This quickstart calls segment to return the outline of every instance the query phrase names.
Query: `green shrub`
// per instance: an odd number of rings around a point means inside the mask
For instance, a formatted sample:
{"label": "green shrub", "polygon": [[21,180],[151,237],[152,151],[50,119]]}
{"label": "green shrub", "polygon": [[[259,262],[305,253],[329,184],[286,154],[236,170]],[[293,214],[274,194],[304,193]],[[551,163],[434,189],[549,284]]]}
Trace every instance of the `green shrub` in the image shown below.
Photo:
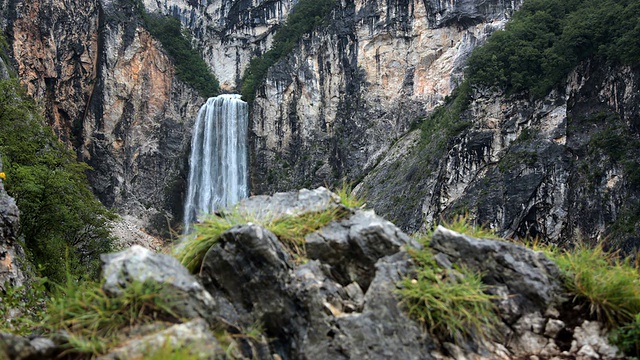
{"label": "green shrub", "polygon": [[100,283],[87,281],[79,282],[69,279],[65,286],[57,288],[48,305],[47,314],[43,321],[44,327],[53,332],[65,330],[69,336],[69,347],[66,354],[84,354],[96,356],[106,353],[108,349],[122,341],[127,339],[127,329],[159,321],[174,322],[180,320],[172,310],[174,305],[180,298],[172,292],[155,283],[143,283],[135,282],[128,285],[122,289],[122,295],[112,297],[105,293]]}
{"label": "green shrub", "polygon": [[20,335],[27,335],[31,333],[32,329],[40,323],[44,315],[46,293],[44,285],[46,279],[35,279],[29,283],[18,287],[14,287],[6,281],[4,286],[0,286],[0,332],[7,332]]}
{"label": "green shrub", "polygon": [[438,266],[428,245],[431,236],[427,235],[419,239],[423,247],[419,249],[409,249],[409,253],[413,259],[415,266],[414,272],[401,281],[399,293],[410,316],[422,322],[431,334],[444,340],[451,339],[459,344],[469,337],[481,338],[493,335],[496,326],[500,320],[491,301],[496,297],[487,294],[488,286],[482,283],[480,274],[475,273],[463,267],[458,267],[451,270],[443,269]]}
{"label": "green shrub", "polygon": [[504,30],[494,33],[485,45],[475,50],[469,59],[467,76],[471,83],[504,88],[509,94],[527,90],[536,97],[543,97],[566,76],[580,62],[591,58],[595,58],[616,63],[633,64],[640,60],[640,3],[636,0],[530,0],[525,2],[515,14]]}
{"label": "green shrub", "polygon": [[597,317],[597,319],[614,328],[626,323],[633,321],[635,316],[640,312],[640,279],[638,273],[638,269],[627,260],[621,260],[617,253],[608,253],[599,246],[592,248],[581,245],[565,252],[553,247],[542,247],[545,252],[559,267],[563,275],[565,285],[568,291],[575,295],[574,301],[582,302],[587,304],[591,314]]}
{"label": "green shrub", "polygon": [[91,192],[84,172],[90,169],[86,164],[77,162],[75,154],[64,146],[44,123],[38,109],[16,80],[0,80],[0,153],[3,157],[6,191],[15,198],[20,211],[20,235],[33,262],[42,269],[41,274],[55,282],[64,282],[68,271],[75,276],[96,276],[98,271],[99,254],[111,251],[110,227],[107,222],[116,216],[106,210]]}
{"label": "green shrub", "polygon": [[631,359],[638,359],[640,356],[640,313],[635,316],[634,320],[617,329],[612,335],[611,338],[612,343],[619,347],[620,350],[624,352],[627,356],[634,357]]}
{"label": "green shrub", "polygon": [[471,89],[468,81],[463,81],[449,98],[447,103],[438,107],[426,118],[415,124],[421,131],[421,143],[422,147],[429,145],[436,151],[443,150],[451,138],[458,135],[463,131],[469,127],[471,123],[465,120],[462,115],[469,105],[471,100]]}
{"label": "green shrub", "polygon": [[324,211],[307,213],[296,216],[284,216],[280,214],[257,216],[240,212],[236,210],[225,213],[223,217],[215,216],[210,216],[202,222],[194,225],[195,229],[194,234],[189,234],[175,250],[175,255],[178,260],[193,273],[198,272],[207,251],[218,242],[221,234],[233,226],[245,224],[251,222],[262,226],[276,235],[296,261],[303,261],[306,256],[305,245],[305,236],[327,225],[332,221],[340,219],[347,215],[347,211],[341,208],[332,208]]}
{"label": "green shrub", "polygon": [[294,7],[288,17],[284,26],[277,31],[272,48],[260,57],[254,57],[250,62],[248,67],[243,76],[242,83],[242,91],[243,98],[247,101],[252,102],[255,97],[255,93],[258,86],[262,84],[267,74],[268,69],[278,61],[283,58],[291,52],[295,45],[303,35],[310,32],[323,23],[335,4],[335,0],[300,0]]}
{"label": "green shrub", "polygon": [[163,16],[155,14],[148,14],[143,11],[143,17],[146,27],[154,38],[158,40],[173,60],[176,71],[176,76],[184,82],[192,86],[199,92],[201,96],[206,98],[216,96],[220,90],[218,81],[205,62],[198,51],[192,47],[188,34],[182,31],[181,24],[179,20],[170,16]]}

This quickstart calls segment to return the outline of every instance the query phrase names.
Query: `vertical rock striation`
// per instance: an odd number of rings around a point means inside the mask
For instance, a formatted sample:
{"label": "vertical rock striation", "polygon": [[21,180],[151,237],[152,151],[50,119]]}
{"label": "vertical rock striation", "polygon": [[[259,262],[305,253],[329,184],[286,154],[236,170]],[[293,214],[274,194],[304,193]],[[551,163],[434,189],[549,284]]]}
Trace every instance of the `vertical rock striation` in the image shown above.
{"label": "vertical rock striation", "polygon": [[[192,89],[176,79],[172,61],[143,27],[134,0],[34,0],[3,0],[1,25],[10,39],[12,53],[21,81],[26,84],[29,94],[43,102],[46,118],[62,140],[77,150],[79,158],[92,166],[93,170],[88,174],[95,193],[105,205],[123,214],[140,218],[147,229],[161,233],[166,231],[167,220],[181,220],[185,195],[190,136],[194,118],[204,100]],[[266,51],[271,43],[273,34],[296,2],[292,0],[237,1],[219,0],[206,2],[144,0],[147,10],[178,17],[193,36],[194,42],[218,77],[225,90],[235,87],[251,57]]]}
{"label": "vertical rock striation", "polygon": [[259,193],[334,182],[343,177],[353,180],[363,176],[375,165],[398,137],[409,129],[412,122],[425,115],[451,93],[460,80],[465,59],[473,48],[484,41],[489,34],[502,27],[521,1],[488,1],[483,3],[472,1],[392,1],[358,0],[339,2],[325,27],[302,39],[289,57],[272,67],[264,85],[258,91],[251,114],[253,187]]}
{"label": "vertical rock striation", "polygon": [[141,218],[146,227],[156,232],[166,231],[167,220],[181,219],[189,139],[193,119],[203,101],[196,92],[176,79],[172,61],[142,26],[134,2],[123,0],[84,0],[80,1],[44,0],[29,1],[15,0],[10,3],[7,28],[12,41],[12,54],[18,69],[18,75],[31,95],[44,103],[46,118],[63,140],[76,148],[79,158],[93,166],[88,176],[95,193],[105,205],[123,214]]}
{"label": "vertical rock striation", "polygon": [[148,10],[178,17],[184,26],[189,29],[198,47],[202,52],[204,58],[218,78],[222,89],[226,91],[232,91],[236,89],[243,74],[249,62],[254,56],[263,54],[271,46],[273,35],[281,23],[285,21],[288,14],[298,0],[252,0],[248,1],[228,0],[212,0],[204,2],[197,2],[185,0],[144,0],[144,4]]}
{"label": "vertical rock striation", "polygon": [[536,102],[522,96],[510,96],[476,88],[472,102],[462,116],[468,127],[444,140],[441,149],[425,143],[418,130],[404,137],[374,171],[366,176],[358,190],[368,194],[368,203],[382,213],[397,219],[401,227],[415,231],[425,224],[431,227],[441,216],[447,218],[455,214],[468,213],[479,222],[497,230],[505,237],[533,237],[556,242],[571,242],[579,239],[613,245],[631,253],[638,243],[637,230],[640,189],[637,172],[640,155],[636,149],[640,143],[638,101],[640,73],[638,67],[614,67],[595,62],[581,64],[570,74],[563,86]]}

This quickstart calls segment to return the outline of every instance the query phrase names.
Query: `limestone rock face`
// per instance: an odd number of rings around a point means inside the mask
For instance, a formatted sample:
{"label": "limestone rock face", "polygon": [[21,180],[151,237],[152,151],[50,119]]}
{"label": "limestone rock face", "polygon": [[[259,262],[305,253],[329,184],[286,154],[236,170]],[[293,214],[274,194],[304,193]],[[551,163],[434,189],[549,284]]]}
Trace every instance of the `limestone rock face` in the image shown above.
{"label": "limestone rock face", "polygon": [[5,14],[12,20],[11,28],[14,34],[9,42],[12,46],[12,53],[17,65],[18,76],[31,96],[42,101],[45,108],[45,116],[63,141],[71,143],[81,134],[82,122],[87,115],[88,104],[95,90],[99,69],[100,50],[99,46],[100,6],[98,0],[67,1],[63,0],[41,0],[36,1],[13,1],[13,5],[6,8],[14,13]]}
{"label": "limestone rock face", "polygon": [[[175,226],[180,223],[188,168],[187,160],[192,126],[199,107],[204,101],[194,90],[177,80],[172,61],[144,28],[132,0],[83,0],[79,2],[63,0],[2,1],[2,28],[8,31],[18,75],[30,94],[44,105],[45,117],[63,141],[76,149],[80,159],[93,167],[88,176],[95,193],[105,205],[123,215],[138,218],[153,235],[169,236],[168,224]],[[177,16],[192,36],[197,47],[226,90],[234,90],[250,58],[265,52],[271,44],[274,32],[296,2],[292,0],[277,0],[240,2],[228,0],[201,2],[181,0],[164,1],[144,0],[147,11]]]}
{"label": "limestone rock face", "polygon": [[640,196],[636,171],[639,156],[636,150],[639,136],[638,88],[640,73],[636,67],[612,67],[594,62],[582,64],[570,74],[563,86],[541,99],[533,101],[527,96],[510,96],[476,88],[469,109],[461,115],[466,126],[451,136],[425,143],[419,129],[403,137],[373,171],[366,176],[358,189],[361,194],[367,194],[368,203],[382,213],[393,217],[401,228],[413,231],[425,226],[431,227],[439,218],[466,212],[479,222],[495,229],[503,236],[520,238],[535,237],[555,242],[570,242],[579,237],[595,242],[610,238],[610,243],[632,253],[638,243],[636,235],[624,234],[623,229],[637,229],[637,212]]}
{"label": "limestone rock face", "polygon": [[402,1],[355,0],[339,2],[326,26],[303,38],[291,55],[271,68],[265,84],[258,89],[251,116],[253,136],[251,140],[253,185],[256,193],[269,193],[294,187],[330,184],[343,177],[357,179],[371,170],[398,137],[409,129],[411,123],[424,116],[443,100],[460,82],[465,60],[473,48],[484,41],[490,33],[503,26],[521,1]]}
{"label": "limestone rock face", "polygon": [[16,62],[18,75],[30,94],[44,104],[46,118],[63,141],[76,148],[79,159],[94,167],[88,176],[95,193],[105,205],[124,215],[134,216],[144,221],[146,229],[166,236],[168,223],[181,220],[183,190],[193,119],[203,101],[196,92],[176,79],[172,62],[158,44],[142,26],[133,2],[124,0],[106,1],[90,0],[74,1],[52,0],[18,1],[6,10],[11,31],[12,55]]}
{"label": "limestone rock face", "polygon": [[216,75],[223,90],[230,91],[237,89],[240,80],[250,60],[255,56],[263,54],[271,46],[273,35],[280,24],[285,21],[291,9],[298,1],[294,0],[252,0],[248,1],[226,0],[192,1],[184,0],[143,0],[148,11],[175,16],[179,18],[184,26],[189,30],[205,60]]}
{"label": "limestone rock face", "polygon": [[83,123],[83,138],[81,158],[94,168],[89,177],[96,194],[106,206],[118,209],[120,213],[139,217],[147,224],[147,228],[166,236],[167,224],[181,221],[185,183],[188,169],[187,161],[192,128],[196,113],[203,101],[196,92],[176,79],[172,62],[146,30],[135,22],[122,22],[117,16],[123,16],[122,11],[115,7],[110,14],[107,7],[105,14],[101,76],[97,85],[98,89],[90,105],[92,110]]}

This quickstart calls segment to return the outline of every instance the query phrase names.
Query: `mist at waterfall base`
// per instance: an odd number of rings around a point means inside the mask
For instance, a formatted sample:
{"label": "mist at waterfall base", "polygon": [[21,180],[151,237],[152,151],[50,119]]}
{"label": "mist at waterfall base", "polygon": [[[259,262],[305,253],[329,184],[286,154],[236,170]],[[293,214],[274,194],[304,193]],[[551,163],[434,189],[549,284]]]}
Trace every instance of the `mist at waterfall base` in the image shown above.
{"label": "mist at waterfall base", "polygon": [[203,105],[199,111],[193,131],[190,159],[190,166],[187,195],[184,214],[184,225],[185,233],[189,233],[193,223],[207,214],[212,214],[215,210],[229,207],[248,196],[248,161],[247,148],[248,106],[246,102],[242,101],[240,95],[226,94],[211,98]]}

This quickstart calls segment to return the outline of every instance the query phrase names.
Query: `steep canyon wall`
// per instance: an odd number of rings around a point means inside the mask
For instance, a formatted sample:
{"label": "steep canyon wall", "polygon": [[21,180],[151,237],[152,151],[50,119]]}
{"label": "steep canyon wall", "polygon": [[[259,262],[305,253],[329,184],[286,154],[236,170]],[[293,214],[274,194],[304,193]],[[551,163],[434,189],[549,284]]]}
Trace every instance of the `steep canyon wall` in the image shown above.
{"label": "steep canyon wall", "polygon": [[[140,13],[136,11],[138,0],[39,0],[33,1],[3,0],[3,27],[12,45],[12,57],[19,76],[30,94],[42,104],[46,118],[62,140],[77,150],[79,159],[93,166],[89,178],[95,192],[104,204],[122,214],[139,217],[149,230],[166,233],[168,222],[180,222],[185,192],[188,155],[192,126],[199,107],[205,101],[192,89],[176,78],[172,59],[166,55],[161,46],[144,28]],[[148,11],[176,16],[191,34],[195,45],[219,78],[223,89],[234,89],[250,58],[264,52],[270,46],[274,32],[297,1],[241,1],[219,0],[204,2],[182,1],[147,1],[143,2]]]}
{"label": "steep canyon wall", "polygon": [[[465,212],[510,236],[539,236],[548,240],[571,239],[581,234],[595,241],[635,226],[638,210],[637,158],[621,159],[610,143],[636,144],[638,133],[637,69],[608,67],[590,62],[575,70],[563,86],[540,101],[517,95],[510,97],[484,89],[473,89],[473,102],[462,115],[461,126],[436,141],[419,129],[436,106],[443,104],[461,82],[467,56],[493,32],[503,27],[523,0],[340,0],[323,26],[304,36],[284,59],[272,66],[252,105],[249,132],[251,191],[257,194],[350,181],[359,183],[358,192],[368,197],[368,205],[409,231],[433,224],[439,217]],[[31,94],[42,102],[47,118],[62,139],[77,149],[79,157],[94,167],[89,180],[105,205],[142,219],[149,229],[166,228],[167,219],[179,222],[183,205],[191,128],[198,108],[206,100],[176,78],[172,61],[141,24],[135,0],[1,0],[3,16],[2,25],[11,40],[14,64]],[[265,53],[273,42],[273,37],[297,2],[293,0],[143,0],[146,10],[178,17],[226,92],[236,90],[251,58]]]}
{"label": "steep canyon wall", "polygon": [[444,100],[461,80],[465,60],[473,48],[484,41],[494,30],[502,28],[521,1],[392,1],[358,0],[339,2],[326,26],[303,38],[293,53],[285,60],[272,67],[264,85],[258,89],[252,112],[252,170],[254,193],[266,193],[304,186],[332,185],[344,177],[350,181],[362,178],[382,157],[397,138],[408,130],[412,122],[423,117]]}
{"label": "steep canyon wall", "polygon": [[640,185],[638,174],[640,134],[639,87],[640,72],[638,68],[610,66],[593,61],[581,65],[571,73],[564,84],[544,98],[535,101],[523,95],[508,96],[483,89],[475,89],[472,102],[462,114],[465,128],[451,136],[435,132],[444,138],[440,145],[425,140],[420,130],[412,131],[399,141],[375,170],[368,174],[358,188],[359,194],[367,194],[371,206],[400,222],[405,229],[416,230],[457,214],[467,214],[480,223],[495,229],[503,236],[517,238],[532,238],[569,244],[579,241],[601,242],[631,252],[638,242],[637,234]]}
{"label": "steep canyon wall", "polygon": [[69,1],[50,0],[34,1],[16,1],[10,4],[6,27],[11,39],[13,56],[19,77],[26,86],[29,93],[43,105],[46,118],[62,140],[77,150],[78,158],[94,167],[88,176],[95,193],[105,205],[123,214],[132,214],[143,219],[149,228],[166,228],[167,220],[179,214],[181,207],[180,181],[184,178],[186,155],[194,115],[203,101],[196,92],[176,79],[172,62],[143,27],[132,1],[99,1],[95,0]]}

